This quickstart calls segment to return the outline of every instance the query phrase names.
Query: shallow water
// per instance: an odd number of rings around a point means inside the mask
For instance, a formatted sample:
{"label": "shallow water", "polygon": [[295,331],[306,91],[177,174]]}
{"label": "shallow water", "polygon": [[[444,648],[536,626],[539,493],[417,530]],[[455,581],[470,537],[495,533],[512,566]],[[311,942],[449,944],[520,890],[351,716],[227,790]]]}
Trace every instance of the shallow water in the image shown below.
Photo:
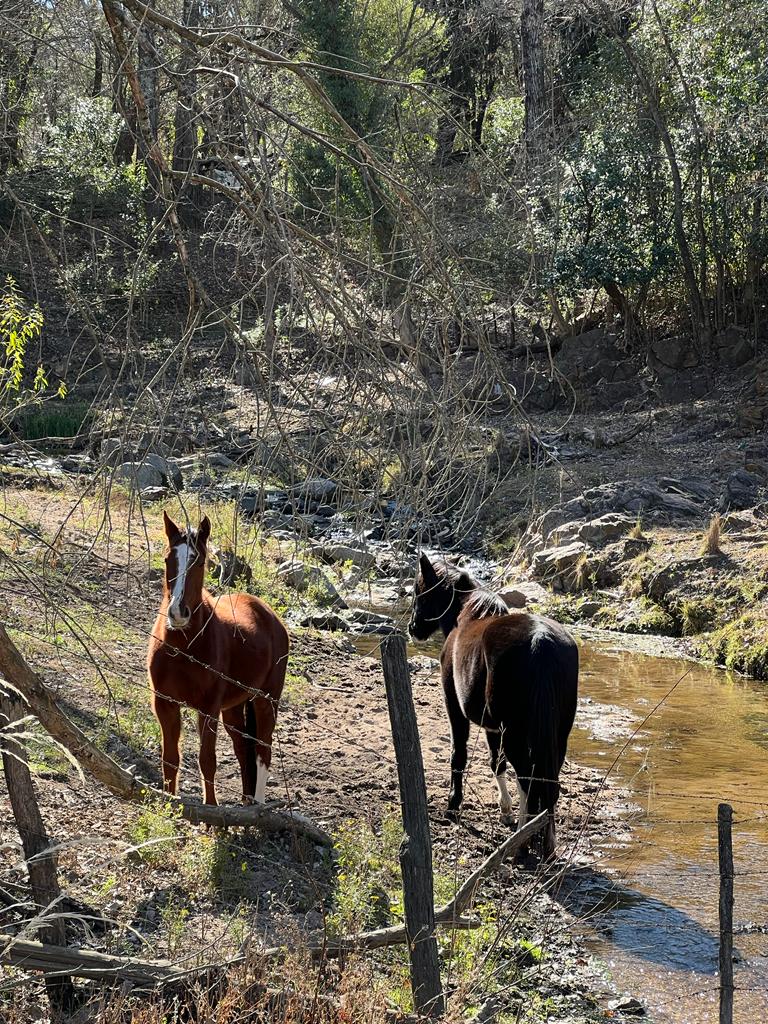
{"label": "shallow water", "polygon": [[[735,925],[768,925],[768,688],[696,665],[583,644],[580,692],[582,699],[569,751],[574,759],[609,772],[628,789],[637,808],[629,835],[621,828],[615,842],[604,845],[597,865],[573,875],[560,896],[595,929],[594,950],[608,963],[617,987],[641,999],[655,1020],[703,1024],[718,1020],[718,917],[717,804],[724,800],[734,807]],[[768,933],[736,935],[735,1021],[753,1021],[768,1005]]]}

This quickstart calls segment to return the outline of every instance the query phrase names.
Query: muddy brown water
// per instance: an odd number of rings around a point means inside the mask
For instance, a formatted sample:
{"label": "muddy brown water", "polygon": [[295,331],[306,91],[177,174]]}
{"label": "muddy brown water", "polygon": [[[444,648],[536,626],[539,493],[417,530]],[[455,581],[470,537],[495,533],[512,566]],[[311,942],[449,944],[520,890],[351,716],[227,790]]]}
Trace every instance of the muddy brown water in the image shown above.
{"label": "muddy brown water", "polygon": [[[718,918],[717,803],[727,801],[734,807],[735,924],[750,931],[735,937],[735,1021],[753,1021],[768,1007],[768,687],[685,661],[647,656],[591,642],[581,644],[580,704],[568,754],[575,760],[607,772],[630,794],[629,817],[617,819],[616,832],[586,864],[579,864],[579,851],[563,851],[575,860],[557,896],[579,918],[592,951],[607,966],[615,988],[642,1001],[651,1020],[681,1024],[709,1024],[718,1020]],[[439,644],[409,646],[409,655],[437,655]]]}
{"label": "muddy brown water", "polygon": [[751,1021],[768,1006],[768,687],[697,665],[588,644],[582,645],[581,704],[569,751],[576,760],[612,772],[629,791],[636,806],[631,827],[599,850],[600,862],[570,877],[566,896],[596,932],[591,945],[609,967],[616,986],[641,999],[655,1020],[705,1024],[718,1020],[718,919],[717,804],[724,800],[734,807],[735,926],[763,926],[766,930],[735,936],[735,1021]]}

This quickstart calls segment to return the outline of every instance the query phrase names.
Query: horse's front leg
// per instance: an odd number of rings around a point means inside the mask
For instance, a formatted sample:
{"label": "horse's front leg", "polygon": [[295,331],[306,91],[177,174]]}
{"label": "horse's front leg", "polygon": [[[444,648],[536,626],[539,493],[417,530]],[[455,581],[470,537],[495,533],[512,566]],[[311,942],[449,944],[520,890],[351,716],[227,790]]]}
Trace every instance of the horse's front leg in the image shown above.
{"label": "horse's front leg", "polygon": [[507,825],[515,824],[512,810],[512,800],[508,788],[506,779],[507,763],[505,755],[502,749],[502,735],[501,731],[486,730],[486,739],[489,751],[491,769],[494,775],[498,793],[498,802],[503,823]]}
{"label": "horse's front leg", "polygon": [[161,730],[161,765],[164,790],[174,796],[177,794],[180,761],[181,711],[179,704],[163,698],[160,694],[153,694],[153,709]]}
{"label": "horse's front leg", "polygon": [[216,754],[216,743],[218,723],[218,712],[203,713],[198,712],[198,728],[200,743],[198,763],[204,792],[204,803],[217,805],[215,789],[215,777],[217,765]]}

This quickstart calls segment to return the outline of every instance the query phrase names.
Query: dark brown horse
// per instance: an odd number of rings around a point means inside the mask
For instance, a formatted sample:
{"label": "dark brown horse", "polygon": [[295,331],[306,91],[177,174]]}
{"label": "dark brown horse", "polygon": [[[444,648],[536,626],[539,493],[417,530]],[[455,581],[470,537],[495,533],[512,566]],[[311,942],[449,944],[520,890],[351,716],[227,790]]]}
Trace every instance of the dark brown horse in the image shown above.
{"label": "dark brown horse", "polygon": [[454,818],[461,808],[470,722],[485,729],[503,819],[510,819],[512,806],[506,783],[507,760],[516,771],[519,799],[518,828],[528,818],[546,809],[550,815],[542,846],[545,857],[553,855],[555,843],[554,809],[561,789],[558,781],[576,711],[578,676],[578,652],[575,642],[559,624],[543,617],[523,612],[511,612],[501,598],[480,587],[469,575],[443,563],[435,565],[423,554],[415,587],[410,632],[416,639],[425,640],[440,628],[446,638],[441,653],[441,670],[445,703],[452,735],[451,780],[448,814]]}
{"label": "dark brown horse", "polygon": [[165,559],[164,595],[148,649],[148,671],[152,692],[152,706],[162,731],[162,767],[165,789],[176,794],[180,757],[181,707],[186,704],[198,712],[199,764],[206,803],[216,804],[215,785],[217,728],[220,715],[231,738],[242,774],[243,803],[263,803],[271,759],[272,737],[286,672],[289,645],[287,632],[280,618],[262,600],[242,592],[216,598],[203,588],[210,523],[206,516],[196,530],[181,531],[164,512],[165,531],[168,543]]}

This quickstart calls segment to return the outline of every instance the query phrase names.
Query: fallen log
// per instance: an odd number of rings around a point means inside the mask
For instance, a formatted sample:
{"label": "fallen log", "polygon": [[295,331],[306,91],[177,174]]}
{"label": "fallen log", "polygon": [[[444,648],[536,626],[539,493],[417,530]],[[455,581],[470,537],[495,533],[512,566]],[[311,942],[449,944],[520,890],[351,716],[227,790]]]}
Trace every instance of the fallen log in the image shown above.
{"label": "fallen log", "polygon": [[126,980],[143,987],[184,980],[188,972],[165,961],[141,961],[126,957],[114,956],[87,949],[57,945],[0,934],[0,961],[27,971],[39,971],[45,974],[86,978],[96,980]]}
{"label": "fallen log", "polygon": [[127,771],[89,739],[82,729],[71,720],[60,707],[49,687],[29,666],[3,627],[0,623],[0,673],[27,702],[30,709],[47,732],[73,755],[81,765],[118,798],[139,803],[151,798],[170,802],[185,819],[193,823],[225,827],[255,826],[273,832],[290,831],[303,835],[316,843],[328,846],[332,845],[332,837],[304,816],[292,810],[279,811],[272,805],[231,806],[209,805],[187,797],[172,797]]}

